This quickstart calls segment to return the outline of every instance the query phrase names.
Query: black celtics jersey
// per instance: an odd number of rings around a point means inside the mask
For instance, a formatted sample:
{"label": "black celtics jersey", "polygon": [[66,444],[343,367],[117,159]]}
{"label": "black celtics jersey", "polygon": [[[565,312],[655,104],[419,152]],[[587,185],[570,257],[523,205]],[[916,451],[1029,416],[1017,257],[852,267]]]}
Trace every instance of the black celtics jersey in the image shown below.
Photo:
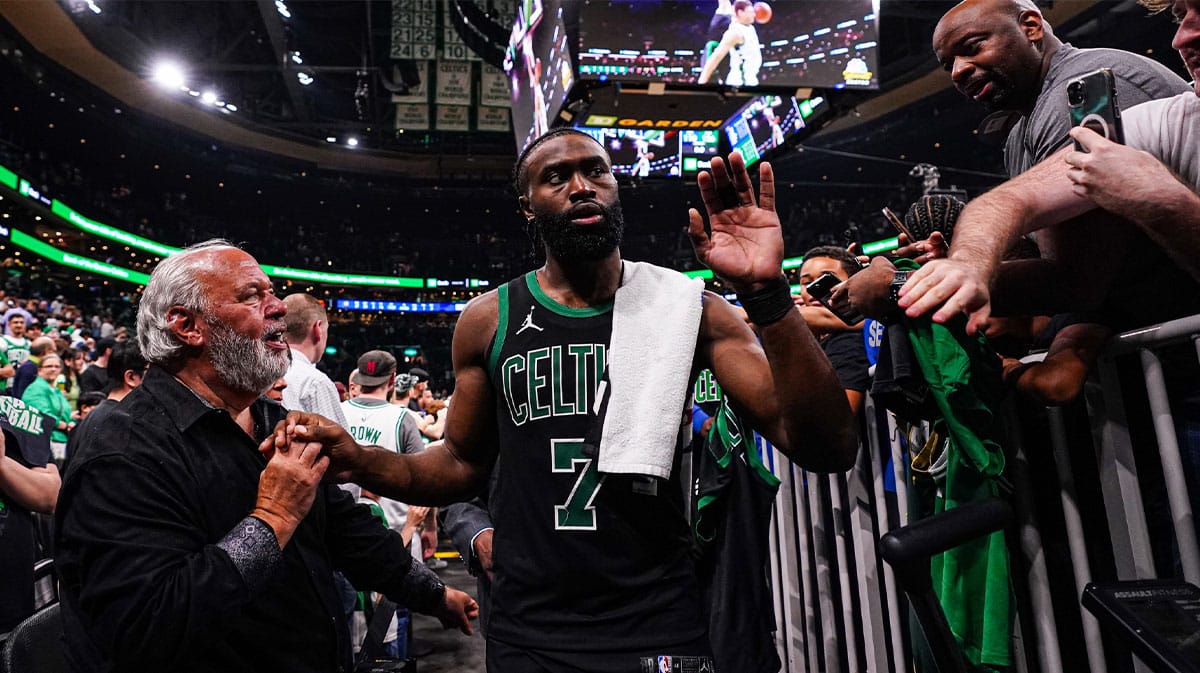
{"label": "black celtics jersey", "polygon": [[679,451],[670,479],[598,473],[595,461],[584,453],[584,440],[596,419],[592,411],[597,385],[604,373],[612,325],[612,305],[578,310],[556,303],[540,290],[534,271],[499,288],[499,326],[488,355],[489,371],[497,402],[500,455],[497,480],[488,506],[495,525],[493,547],[495,574],[488,636],[518,646],[547,650],[598,651],[672,645],[703,636],[704,615],[689,553],[689,532],[679,480]]}

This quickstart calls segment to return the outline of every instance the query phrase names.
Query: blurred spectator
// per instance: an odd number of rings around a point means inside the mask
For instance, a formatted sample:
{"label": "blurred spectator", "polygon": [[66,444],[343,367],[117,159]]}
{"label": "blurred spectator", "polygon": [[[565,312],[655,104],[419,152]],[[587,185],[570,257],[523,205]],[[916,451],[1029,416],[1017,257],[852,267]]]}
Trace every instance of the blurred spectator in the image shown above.
{"label": "blurred spectator", "polygon": [[283,392],[287,387],[287,383],[285,377],[279,377],[268,389],[265,394],[266,397],[282,404]]}
{"label": "blurred spectator", "polygon": [[320,414],[344,427],[348,426],[341,407],[340,395],[328,376],[317,369],[316,365],[324,356],[329,334],[328,316],[324,307],[315,297],[301,293],[295,293],[283,298],[288,311],[284,319],[287,329],[285,335],[291,351],[291,363],[285,375],[288,384],[283,393],[283,406],[290,410],[305,411]]}
{"label": "blurred spectator", "polygon": [[[61,461],[65,459],[68,435],[76,426],[69,404],[64,394],[55,385],[63,366],[61,356],[51,353],[42,356],[37,366],[37,377],[24,391],[21,399],[30,406],[37,409],[56,422],[51,437],[51,450],[56,460]],[[35,349],[38,344],[35,340]]]}
{"label": "blurred spectator", "polygon": [[[845,390],[852,411],[856,414],[861,410],[870,379],[868,371],[869,366],[863,338],[861,321],[852,326],[848,325],[821,304],[808,293],[807,286],[826,272],[831,273],[841,281],[845,281],[861,269],[856,257],[846,249],[833,246],[822,246],[806,251],[800,271],[800,281],[803,289],[800,296],[808,313],[825,314],[815,327],[806,313],[805,318],[834,369]],[[834,328],[824,327],[833,324]]]}
{"label": "blurred spectator", "polygon": [[428,387],[430,377],[429,373],[425,369],[414,367],[409,370],[409,374],[414,377],[415,382],[413,388],[409,401],[407,403],[410,409],[418,412],[422,412],[421,401],[424,392]]}
{"label": "blurred spectator", "polygon": [[[55,342],[48,337],[36,337],[32,342],[27,359],[18,367],[12,383],[11,392],[13,396],[23,398],[25,390],[42,375],[41,360],[48,354],[55,354]],[[59,369],[61,372],[61,358],[58,358]]]}
{"label": "blurred spectator", "polygon": [[0,337],[2,353],[0,354],[0,378],[4,379],[5,388],[10,388],[17,369],[28,357],[31,344],[29,339],[25,335],[28,314],[22,309],[10,309],[6,322],[8,332]]}
{"label": "blurred spectator", "polygon": [[108,382],[108,374],[107,369],[110,355],[115,344],[115,340],[102,338],[96,341],[92,359],[92,364],[83,371],[80,376],[81,390],[85,392],[98,391],[102,392],[106,391]]}

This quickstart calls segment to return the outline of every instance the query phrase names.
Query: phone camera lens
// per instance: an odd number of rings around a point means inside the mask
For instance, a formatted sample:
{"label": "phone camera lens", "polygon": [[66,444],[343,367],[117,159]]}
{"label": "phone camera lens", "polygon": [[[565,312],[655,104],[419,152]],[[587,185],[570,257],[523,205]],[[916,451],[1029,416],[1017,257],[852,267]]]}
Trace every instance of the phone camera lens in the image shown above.
{"label": "phone camera lens", "polygon": [[1084,93],[1082,84],[1078,82],[1073,82],[1068,87],[1068,103],[1072,106],[1079,106],[1083,104],[1084,100]]}

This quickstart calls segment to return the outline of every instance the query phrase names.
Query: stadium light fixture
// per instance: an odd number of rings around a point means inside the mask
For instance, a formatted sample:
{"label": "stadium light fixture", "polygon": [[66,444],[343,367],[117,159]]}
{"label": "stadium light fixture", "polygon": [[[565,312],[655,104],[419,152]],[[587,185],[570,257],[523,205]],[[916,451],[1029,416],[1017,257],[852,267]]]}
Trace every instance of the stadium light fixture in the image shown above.
{"label": "stadium light fixture", "polygon": [[303,72],[297,72],[297,78],[299,82],[302,86],[309,86],[315,81],[313,77],[307,73]]}
{"label": "stadium light fixture", "polygon": [[292,62],[298,65],[303,64],[303,59],[301,53],[298,51],[292,51],[290,54],[290,58]]}
{"label": "stadium light fixture", "polygon": [[156,82],[165,87],[172,89],[182,89],[187,90],[184,83],[185,79],[183,71],[176,63],[165,61],[160,63],[155,67],[153,77]]}
{"label": "stadium light fixture", "polygon": [[286,3],[282,0],[275,0],[275,5],[277,10],[280,15],[286,18],[290,19],[292,15]]}
{"label": "stadium light fixture", "polygon": [[346,144],[351,147],[356,147],[359,145],[359,141],[357,137],[352,136],[346,139]]}
{"label": "stadium light fixture", "polygon": [[202,102],[211,105],[215,104],[217,100],[217,97],[215,93],[211,91],[204,91],[200,97]]}

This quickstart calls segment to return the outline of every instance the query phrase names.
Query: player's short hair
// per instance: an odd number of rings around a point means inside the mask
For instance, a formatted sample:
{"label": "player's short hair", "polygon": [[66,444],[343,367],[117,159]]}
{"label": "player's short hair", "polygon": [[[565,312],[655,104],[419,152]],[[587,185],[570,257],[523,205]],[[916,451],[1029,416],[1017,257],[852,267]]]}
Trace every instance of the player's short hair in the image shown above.
{"label": "player's short hair", "polygon": [[311,328],[318,320],[327,322],[327,314],[325,308],[316,298],[304,293],[295,293],[285,296],[283,300],[287,308],[287,313],[284,317],[286,338],[289,343],[295,343],[302,342]]}
{"label": "player's short hair", "polygon": [[547,141],[562,136],[570,134],[582,136],[592,140],[603,148],[602,144],[592,136],[575,128],[567,127],[558,127],[546,132],[528,144],[518,157],[513,169],[511,177],[512,187],[515,193],[519,196],[524,194],[528,186],[526,168],[527,160],[535,148]]}
{"label": "player's short hair", "polygon": [[1173,6],[1173,0],[1138,0],[1138,3],[1152,12],[1161,12],[1167,10]]}
{"label": "player's short hair", "polygon": [[803,259],[807,261],[814,258],[825,258],[832,259],[839,262],[847,276],[851,276],[860,271],[862,267],[855,256],[844,248],[836,246],[818,246],[809,250],[803,255]]}
{"label": "player's short hair", "polygon": [[753,2],[750,0],[736,0],[733,4],[734,13],[744,11],[753,7]]}

